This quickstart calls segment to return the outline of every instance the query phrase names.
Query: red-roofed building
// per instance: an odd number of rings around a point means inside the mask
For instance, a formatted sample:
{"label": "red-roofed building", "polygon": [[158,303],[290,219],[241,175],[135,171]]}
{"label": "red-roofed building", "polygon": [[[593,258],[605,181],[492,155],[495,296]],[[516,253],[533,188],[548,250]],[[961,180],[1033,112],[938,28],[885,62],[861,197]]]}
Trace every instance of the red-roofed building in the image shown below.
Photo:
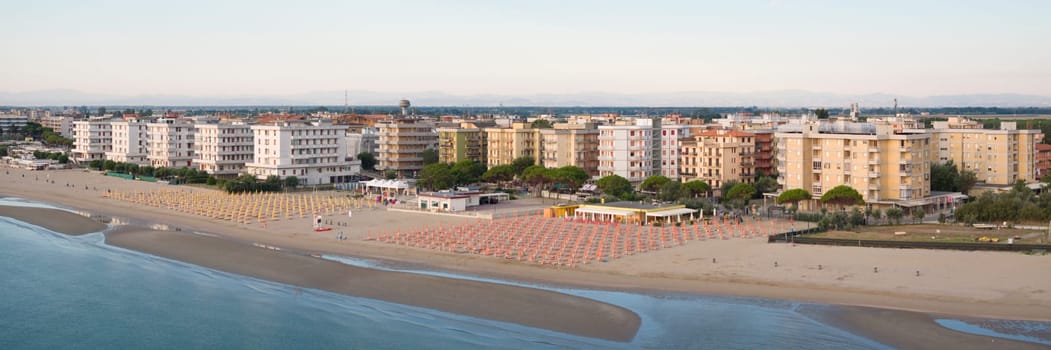
{"label": "red-roofed building", "polygon": [[1037,179],[1041,178],[1047,175],[1051,175],[1051,144],[1040,143],[1035,145],[1035,152]]}

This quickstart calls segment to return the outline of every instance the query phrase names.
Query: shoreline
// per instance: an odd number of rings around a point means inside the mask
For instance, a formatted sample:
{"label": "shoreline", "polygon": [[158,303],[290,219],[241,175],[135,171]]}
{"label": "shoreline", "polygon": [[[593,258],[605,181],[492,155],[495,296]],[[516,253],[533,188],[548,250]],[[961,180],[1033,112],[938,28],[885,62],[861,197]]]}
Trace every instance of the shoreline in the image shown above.
{"label": "shoreline", "polygon": [[[327,254],[383,261],[396,266],[419,266],[430,270],[551,286],[659,294],[678,293],[762,298],[846,306],[858,306],[960,318],[983,318],[1051,322],[1051,304],[1048,300],[1046,281],[1037,280],[1025,291],[1007,293],[1002,297],[987,295],[998,288],[1019,289],[1012,284],[1028,283],[1032,271],[1021,270],[1016,277],[983,270],[972,271],[952,265],[989,259],[1041,263],[1046,257],[1022,256],[1010,253],[970,253],[842,247],[810,247],[735,241],[707,241],[573,269],[559,269],[515,263],[476,255],[447,253],[365,241],[366,230],[375,230],[379,227],[406,229],[416,226],[458,222],[419,214],[361,210],[355,214],[349,240],[341,242],[330,237],[297,229],[302,225],[309,228],[309,218],[270,223],[267,229],[226,221],[210,219],[175,211],[101,198],[108,188],[147,190],[159,188],[182,191],[211,191],[206,189],[163,186],[103,177],[76,170],[52,172],[52,177],[78,184],[74,190],[63,191],[61,182],[52,190],[30,191],[33,179],[17,178],[17,170],[12,170],[14,183],[0,182],[0,193],[76,208],[99,208],[91,212],[142,224],[162,223],[188,231],[201,231],[250,245],[255,242],[307,253]],[[871,275],[855,276],[843,282],[819,283],[807,276],[818,274],[808,257],[828,255],[824,273],[842,273],[834,268],[864,256],[892,261],[931,256],[938,266],[948,266],[948,273],[957,273],[965,279],[937,279],[925,269],[923,279],[891,277],[892,268],[881,267],[879,278],[892,278],[883,283]],[[783,263],[776,274],[762,273],[771,266],[756,267],[754,255],[772,255]],[[695,257],[719,257],[718,269],[694,263]],[[931,284],[940,289],[909,287],[912,281]],[[959,286],[961,281],[980,285],[979,291],[969,293],[970,285]],[[93,191],[79,185],[85,182],[99,186]],[[928,317],[923,325],[938,327]],[[735,262],[727,253],[743,257]],[[697,272],[683,273],[686,266]],[[883,287],[903,283],[896,288]]]}
{"label": "shoreline", "polygon": [[637,314],[622,307],[585,298],[539,289],[357,267],[313,257],[282,251],[269,250],[224,239],[185,232],[158,231],[128,228],[106,233],[106,244],[227,272],[295,286],[323,290],[341,294],[431,309],[485,319],[506,322],[581,336],[623,342],[630,341],[637,334],[641,321]]}

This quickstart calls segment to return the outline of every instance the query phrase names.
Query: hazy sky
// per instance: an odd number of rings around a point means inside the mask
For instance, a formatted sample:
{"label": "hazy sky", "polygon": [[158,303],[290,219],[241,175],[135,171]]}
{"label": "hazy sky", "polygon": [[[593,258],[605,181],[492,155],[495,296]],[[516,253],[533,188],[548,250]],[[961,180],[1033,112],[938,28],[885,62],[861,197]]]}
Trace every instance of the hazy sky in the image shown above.
{"label": "hazy sky", "polygon": [[343,89],[400,92],[433,90],[459,94],[508,94],[591,92],[647,93],[685,91],[741,92],[792,89],[855,94],[880,92],[909,95],[981,93],[1051,94],[1051,1],[571,1],[287,1],[93,1],[3,0],[0,5],[0,91],[16,92],[59,88],[124,95],[149,94],[223,95],[284,94]]}

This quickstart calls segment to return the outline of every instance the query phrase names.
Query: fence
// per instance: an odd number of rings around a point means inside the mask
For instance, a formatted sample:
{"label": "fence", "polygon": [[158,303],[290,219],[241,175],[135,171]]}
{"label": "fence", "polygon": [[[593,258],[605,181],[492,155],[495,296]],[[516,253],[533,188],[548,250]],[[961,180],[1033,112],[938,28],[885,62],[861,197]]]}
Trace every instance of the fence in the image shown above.
{"label": "fence", "polygon": [[[916,241],[861,240],[848,239],[790,236],[792,243],[801,244],[870,247],[893,248],[935,249],[976,251],[978,250],[989,251],[1051,251],[1051,245],[1041,244],[1015,244],[993,243],[971,243],[967,242],[957,243]],[[774,236],[770,236],[769,242],[774,242]],[[784,242],[783,238],[776,242]]]}
{"label": "fence", "polygon": [[768,243],[787,243],[800,238],[801,235],[817,233],[823,231],[818,227],[812,227],[805,229],[799,230],[770,235],[768,237]]}

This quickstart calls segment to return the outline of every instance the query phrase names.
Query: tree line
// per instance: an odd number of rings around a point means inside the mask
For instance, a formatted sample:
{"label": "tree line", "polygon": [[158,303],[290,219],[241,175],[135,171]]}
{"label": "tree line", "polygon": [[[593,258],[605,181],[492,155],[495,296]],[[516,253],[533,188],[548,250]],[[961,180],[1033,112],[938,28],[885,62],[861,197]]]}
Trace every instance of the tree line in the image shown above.
{"label": "tree line", "polygon": [[203,170],[186,167],[175,168],[140,165],[134,163],[118,162],[110,160],[94,160],[88,163],[88,168],[107,171],[135,176],[148,177],[179,183],[194,184],[204,184],[217,187],[229,193],[260,192],[275,192],[298,187],[300,182],[296,176],[288,176],[283,180],[278,176],[272,175],[261,181],[253,175],[247,174],[231,179],[225,179],[217,178]]}

